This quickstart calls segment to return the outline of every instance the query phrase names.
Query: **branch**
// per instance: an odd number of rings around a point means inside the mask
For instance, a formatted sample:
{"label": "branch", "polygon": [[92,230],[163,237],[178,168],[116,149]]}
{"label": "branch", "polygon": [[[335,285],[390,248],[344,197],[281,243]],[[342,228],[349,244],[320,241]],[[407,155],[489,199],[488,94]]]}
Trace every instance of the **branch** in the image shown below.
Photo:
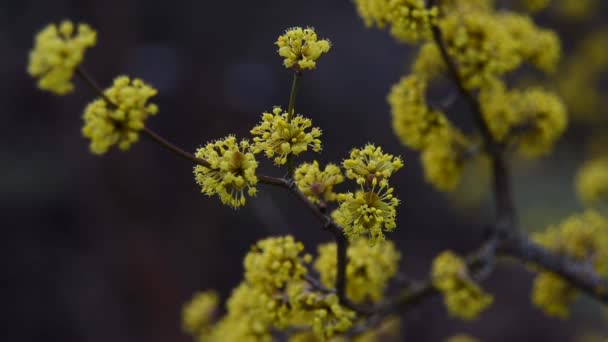
{"label": "branch", "polygon": [[554,253],[537,244],[526,237],[520,236],[519,238],[511,240],[501,248],[500,253],[504,255],[513,257],[525,263],[532,263],[537,265],[550,272],[554,273],[570,283],[574,287],[590,296],[604,303],[608,304],[608,281],[598,276],[591,265],[576,261],[566,256]]}

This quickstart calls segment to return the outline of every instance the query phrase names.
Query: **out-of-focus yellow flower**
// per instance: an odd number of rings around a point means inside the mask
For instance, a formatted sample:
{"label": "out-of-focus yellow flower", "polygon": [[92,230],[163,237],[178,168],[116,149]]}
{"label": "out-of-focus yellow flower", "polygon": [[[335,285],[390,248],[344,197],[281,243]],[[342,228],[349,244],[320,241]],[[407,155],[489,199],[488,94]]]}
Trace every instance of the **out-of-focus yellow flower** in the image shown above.
{"label": "out-of-focus yellow flower", "polygon": [[275,45],[279,47],[278,52],[280,56],[284,58],[284,66],[287,68],[294,68],[295,70],[312,69],[316,68],[316,62],[320,56],[328,52],[331,46],[329,40],[319,40],[313,28],[308,28],[304,29],[300,27],[289,28],[283,35],[280,35]]}
{"label": "out-of-focus yellow flower", "polygon": [[201,192],[209,196],[218,195],[222,203],[237,208],[244,205],[246,201],[244,194],[246,190],[251,197],[257,193],[256,186],[258,180],[255,173],[258,165],[253,154],[249,152],[249,144],[245,139],[238,143],[235,136],[229,136],[227,137],[207,144],[196,151],[195,156],[209,162],[210,168],[200,165],[194,166],[194,173],[196,182],[202,187]]}
{"label": "out-of-focus yellow flower", "polygon": [[104,97],[96,99],[86,107],[83,116],[85,124],[82,130],[83,135],[91,140],[90,147],[91,152],[97,154],[104,154],[112,145],[117,145],[122,150],[127,150],[132,144],[138,140],[138,132],[144,128],[144,123],[148,116],[157,114],[159,108],[154,104],[148,104],[149,99],[157,94],[156,90],[139,79],[131,79],[126,76],[120,76],[115,79],[112,86],[104,91]]}
{"label": "out-of-focus yellow flower", "polygon": [[65,20],[58,25],[54,24],[50,24],[37,34],[35,41],[35,45],[29,56],[28,73],[33,77],[39,78],[38,83],[39,88],[52,92],[59,95],[63,95],[73,90],[74,86],[71,80],[76,69],[82,61],[87,48],[94,46],[96,42],[96,32],[86,24],[78,24],[77,30],[71,21]]}
{"label": "out-of-focus yellow flower", "polygon": [[[587,210],[583,214],[570,216],[558,226],[550,226],[544,232],[534,233],[533,239],[547,249],[555,253],[569,257],[579,262],[587,264],[595,271],[602,275],[608,274],[608,220],[595,211]],[[564,318],[568,316],[570,304],[576,299],[578,292],[566,281],[557,275],[546,271],[541,271],[535,281],[532,296],[533,304],[542,309],[548,315]]]}
{"label": "out-of-focus yellow flower", "polygon": [[289,114],[285,112],[279,107],[275,107],[271,113],[263,113],[261,122],[251,130],[251,134],[254,136],[251,151],[256,154],[263,152],[269,158],[273,158],[276,165],[286,164],[288,155],[298,155],[310,148],[317,153],[321,150],[321,130],[316,127],[312,127],[312,121],[298,114],[292,117],[291,121],[288,121]]}
{"label": "out-of-focus yellow flower", "polygon": [[600,157],[586,162],[578,172],[576,179],[576,188],[579,198],[587,203],[591,203],[608,200],[608,158],[604,157]]}
{"label": "out-of-focus yellow flower", "polygon": [[[371,246],[367,239],[363,238],[354,241],[350,244],[347,251],[348,263],[346,270],[347,283],[346,294],[353,301],[358,303],[367,301],[376,302],[382,299],[384,292],[388,285],[389,280],[394,277],[398,270],[400,255],[391,241],[387,241]],[[334,286],[337,272],[336,243],[329,243],[318,246],[318,257],[314,264],[315,269],[319,272],[322,284],[330,288]]]}
{"label": "out-of-focus yellow flower", "polygon": [[182,323],[184,331],[196,338],[202,335],[207,335],[210,331],[214,314],[218,307],[219,298],[216,292],[212,291],[206,291],[195,294],[191,300],[183,307],[182,314]]}
{"label": "out-of-focus yellow flower", "polygon": [[516,68],[521,64],[521,58],[518,53],[518,45],[509,32],[493,15],[484,11],[479,11],[465,14],[457,12],[450,14],[439,22],[447,50],[456,63],[465,87],[471,89],[479,88],[492,79]]}
{"label": "out-of-focus yellow flower", "polygon": [[516,42],[518,52],[523,60],[528,62],[546,73],[554,73],[561,54],[561,45],[559,37],[554,31],[537,27],[529,16],[509,12],[505,12],[497,15],[497,19],[506,28]]}
{"label": "out-of-focus yellow flower", "polygon": [[597,0],[555,0],[555,8],[557,13],[563,17],[575,20],[583,20],[593,13],[597,8],[600,2]]}
{"label": "out-of-focus yellow flower", "polygon": [[449,122],[443,113],[429,108],[426,103],[425,97],[427,86],[427,82],[425,78],[415,74],[411,74],[401,79],[397,84],[393,86],[389,94],[388,99],[391,108],[393,129],[403,144],[413,149],[418,150],[424,149],[430,140],[449,133]]}
{"label": "out-of-focus yellow flower", "polygon": [[369,191],[361,190],[354,193],[340,194],[337,200],[341,203],[339,208],[332,213],[332,217],[338,225],[342,227],[346,236],[351,239],[355,239],[361,236],[368,237],[371,245],[385,240],[384,231],[388,232],[393,231],[396,227],[396,208],[400,201],[393,195],[394,189],[389,186],[387,181],[383,180],[378,183],[374,179],[372,188]]}
{"label": "out-of-focus yellow flower", "polygon": [[431,140],[422,152],[421,159],[425,180],[436,188],[441,191],[450,191],[454,190],[460,181],[464,165],[468,157],[467,155],[471,144],[463,134],[452,127],[448,133]]}
{"label": "out-of-focus yellow flower", "polygon": [[567,125],[567,113],[564,105],[558,96],[539,88],[534,88],[522,90],[507,91],[503,83],[496,80],[481,90],[479,98],[484,119],[494,138],[500,142],[504,142],[508,139],[512,142],[516,142],[520,153],[525,156],[534,157],[550,152],[555,143],[565,130]]}
{"label": "out-of-focus yellow flower", "polygon": [[294,179],[299,189],[306,195],[308,199],[314,203],[335,201],[338,195],[333,190],[334,186],[343,182],[344,178],[340,169],[337,165],[331,164],[327,164],[323,171],[320,170],[317,160],[310,163],[303,163],[295,170]]}
{"label": "out-of-focus yellow flower", "polygon": [[558,276],[550,272],[541,272],[536,277],[534,281],[532,293],[532,303],[543,310],[547,315],[562,318],[567,318],[569,314],[569,306],[578,297],[578,292],[569,283]]}
{"label": "out-of-focus yellow flower", "polygon": [[549,5],[551,1],[549,0],[520,0],[520,1],[526,10],[530,12],[538,12],[544,9]]}
{"label": "out-of-focus yellow flower", "polygon": [[493,297],[487,294],[471,279],[466,265],[464,260],[450,251],[445,251],[437,256],[433,262],[432,271],[432,279],[434,287],[443,293],[445,305],[450,315],[466,320],[470,320],[474,319],[493,302]]}
{"label": "out-of-focus yellow flower", "polygon": [[358,13],[368,27],[376,26],[382,29],[390,24],[390,33],[398,40],[409,43],[415,43],[419,41],[430,37],[430,26],[436,24],[438,13],[438,7],[425,8],[425,0],[355,0],[356,9]]}

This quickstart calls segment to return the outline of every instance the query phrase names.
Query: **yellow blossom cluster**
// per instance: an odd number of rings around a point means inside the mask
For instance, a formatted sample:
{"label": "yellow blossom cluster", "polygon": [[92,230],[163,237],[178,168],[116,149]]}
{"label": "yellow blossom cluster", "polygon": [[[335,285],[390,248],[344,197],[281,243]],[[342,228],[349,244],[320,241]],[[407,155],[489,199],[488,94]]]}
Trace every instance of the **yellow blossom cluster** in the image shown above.
{"label": "yellow blossom cluster", "polygon": [[322,172],[317,161],[313,161],[312,163],[304,163],[298,166],[295,171],[294,176],[295,181],[298,187],[307,198],[314,203],[327,202],[335,201],[337,199],[337,195],[333,190],[334,186],[343,182],[344,178],[340,169],[337,165],[331,163],[326,165],[324,170]]}
{"label": "yellow blossom cluster", "polygon": [[363,189],[359,190],[354,193],[338,194],[339,208],[332,212],[332,217],[335,222],[343,228],[345,235],[351,239],[356,239],[362,236],[369,238],[369,243],[373,245],[380,241],[384,241],[385,237],[383,232],[392,232],[396,227],[396,208],[400,201],[393,196],[394,188],[390,187],[385,179],[378,183],[374,178],[372,187],[368,190]]}
{"label": "yellow blossom cluster", "polygon": [[[348,264],[346,270],[347,287],[346,293],[350,300],[358,303],[365,302],[377,302],[382,298],[390,279],[394,277],[398,270],[400,254],[391,241],[371,246],[367,239],[362,238],[354,241],[350,244],[347,250]],[[335,282],[337,273],[336,243],[329,243],[318,246],[318,257],[313,265],[320,275],[321,282],[328,287],[332,287]]]}
{"label": "yellow blossom cluster", "polygon": [[289,121],[289,113],[285,112],[279,107],[275,107],[271,113],[266,112],[262,114],[262,121],[250,131],[254,137],[251,151],[256,154],[263,152],[269,158],[273,158],[276,165],[286,164],[288,155],[298,155],[309,148],[318,153],[321,149],[321,130],[316,127],[311,128],[312,124],[311,120],[298,114],[294,116]]}
{"label": "yellow blossom cluster", "polygon": [[422,151],[421,158],[425,180],[439,190],[444,191],[451,191],[455,189],[461,180],[464,165],[468,158],[469,150],[473,144],[458,130],[453,129],[448,131],[448,134],[441,138],[435,139]]}
{"label": "yellow blossom cluster", "polygon": [[438,111],[429,109],[427,105],[425,97],[427,88],[427,79],[419,74],[411,74],[404,77],[396,84],[392,88],[388,96],[388,102],[391,108],[392,120],[392,126],[396,134],[404,145],[416,150],[421,150],[428,146],[430,141],[438,137],[446,135],[449,129],[449,123],[444,114]]}
{"label": "yellow blossom cluster", "polygon": [[195,338],[208,335],[210,331],[214,316],[219,304],[219,298],[216,292],[211,291],[202,292],[196,293],[190,301],[183,307],[182,314],[183,327],[184,331]]}
{"label": "yellow blossom cluster", "polygon": [[[581,214],[569,217],[557,226],[551,226],[543,232],[534,234],[533,239],[547,249],[560,255],[566,256],[586,264],[600,275],[608,275],[608,220],[595,211],[588,210]],[[541,270],[535,281],[532,296],[533,304],[545,311],[546,314],[565,318],[569,312],[569,305],[576,298],[578,293],[567,281],[552,273]]]}
{"label": "yellow blossom cluster", "polygon": [[439,25],[443,34],[443,38],[448,52],[455,62],[465,87],[471,89],[482,87],[486,82],[513,70],[521,64],[521,58],[518,53],[519,46],[511,36],[508,29],[497,20],[493,14],[483,11],[463,15],[457,12],[449,15],[440,21]]}
{"label": "yellow blossom cluster", "polygon": [[600,4],[600,0],[553,0],[555,3],[555,9],[558,14],[565,18],[576,20],[585,20],[597,9]]}
{"label": "yellow blossom cluster", "polygon": [[[291,327],[308,328],[313,334],[315,340],[328,340],[350,328],[356,317],[354,312],[340,305],[337,295],[330,292],[320,292],[306,280],[307,270],[305,264],[311,262],[312,257],[304,252],[304,246],[291,236],[266,238],[256,243],[244,259],[245,273],[244,280],[232,293],[227,302],[227,313],[213,325],[209,326],[209,298],[201,299],[198,295],[184,308],[183,317],[184,326],[198,334],[198,341],[272,341],[272,331],[287,329]],[[196,329],[204,321],[206,329]]]}
{"label": "yellow blossom cluster", "polygon": [[493,297],[485,293],[471,278],[464,260],[450,251],[445,251],[437,256],[433,261],[432,270],[432,279],[434,287],[439,290],[443,294],[446,307],[450,315],[465,320],[470,320],[474,319],[493,302]]}
{"label": "yellow blossom cluster", "polygon": [[96,32],[86,24],[78,24],[77,29],[72,21],[65,20],[58,25],[54,24],[50,24],[37,34],[35,41],[35,45],[29,56],[28,73],[33,77],[39,78],[38,83],[39,88],[52,92],[59,95],[63,95],[73,90],[74,86],[71,80],[76,69],[82,62],[86,49],[95,45],[96,41]]}
{"label": "yellow blossom cluster", "polygon": [[500,81],[495,80],[491,85],[481,90],[479,99],[484,119],[494,138],[500,142],[513,142],[517,143],[519,151],[524,156],[533,157],[545,154],[551,151],[552,147],[565,130],[567,125],[567,115],[565,107],[560,98],[554,94],[539,88],[533,88],[525,90],[519,90],[507,91]]}
{"label": "yellow blossom cluster", "polygon": [[283,35],[280,35],[276,43],[279,55],[284,58],[284,66],[287,68],[292,68],[296,70],[309,69],[315,69],[316,63],[320,56],[328,52],[331,46],[329,41],[323,39],[319,40],[313,28],[308,28],[304,29],[300,27],[289,28]]}
{"label": "yellow blossom cluster", "polygon": [[235,136],[231,136],[211,142],[200,148],[196,151],[195,156],[208,162],[210,167],[200,165],[194,166],[194,173],[196,182],[201,186],[201,192],[209,196],[218,195],[222,203],[237,208],[244,205],[246,201],[244,194],[246,190],[251,197],[257,193],[256,186],[258,180],[255,174],[258,164],[253,153],[249,152],[249,144],[245,139],[238,143]]}
{"label": "yellow blossom cluster", "polygon": [[561,43],[559,38],[554,31],[538,27],[529,16],[522,15],[509,12],[504,12],[496,16],[500,24],[503,25],[510,34],[517,46],[518,54],[522,59],[546,73],[553,73],[559,61],[561,54]]}
{"label": "yellow blossom cluster", "polygon": [[371,144],[367,144],[362,149],[356,148],[351,150],[349,158],[345,159],[342,164],[346,172],[346,177],[350,179],[356,180],[358,184],[371,184],[374,180],[379,181],[386,179],[403,167],[403,162],[400,158],[384,152],[381,147]]}
{"label": "yellow blossom cluster", "polygon": [[390,33],[397,39],[404,42],[413,43],[430,37],[430,26],[436,24],[436,20],[439,12],[437,7],[425,8],[425,0],[354,0],[356,8],[359,15],[368,27],[375,26],[382,29],[390,25]]}
{"label": "yellow blossom cluster", "polygon": [[586,162],[581,168],[576,177],[576,189],[580,199],[587,203],[591,203],[608,200],[608,158],[604,157],[600,157]]}
{"label": "yellow blossom cluster", "polygon": [[249,283],[270,293],[281,290],[290,282],[301,280],[307,272],[304,262],[310,262],[312,257],[309,255],[301,255],[304,250],[304,245],[297,241],[291,236],[284,237],[275,237],[261,240],[254,245],[244,259],[245,274],[245,278]]}
{"label": "yellow blossom cluster", "polygon": [[464,14],[471,13],[475,13],[478,11],[490,11],[494,8],[495,2],[494,0],[441,0],[440,2],[442,13],[450,13],[459,12]]}
{"label": "yellow blossom cluster", "polygon": [[131,79],[126,76],[120,76],[115,79],[112,86],[104,91],[103,96],[95,100],[86,107],[83,115],[84,125],[82,129],[83,135],[91,140],[90,151],[96,154],[104,154],[112,145],[117,145],[122,150],[127,150],[132,144],[138,140],[138,132],[143,129],[145,120],[151,115],[155,115],[158,111],[158,107],[154,104],[148,104],[149,99],[157,94],[157,90],[146,84],[141,79]]}

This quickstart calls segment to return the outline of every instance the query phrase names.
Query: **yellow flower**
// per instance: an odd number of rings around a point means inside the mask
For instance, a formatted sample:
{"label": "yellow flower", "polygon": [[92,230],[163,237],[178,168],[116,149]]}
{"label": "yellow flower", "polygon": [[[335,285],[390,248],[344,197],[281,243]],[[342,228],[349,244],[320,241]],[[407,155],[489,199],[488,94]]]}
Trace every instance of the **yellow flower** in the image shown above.
{"label": "yellow flower", "polygon": [[271,330],[272,324],[262,300],[259,290],[252,287],[246,283],[241,283],[238,287],[233,290],[231,295],[227,301],[227,313],[214,327],[210,334],[205,338],[199,340],[217,342],[227,341],[266,342],[272,341]]}
{"label": "yellow flower", "polygon": [[243,139],[239,144],[233,135],[207,144],[196,151],[195,157],[206,160],[210,164],[210,168],[200,165],[194,166],[194,173],[196,182],[201,186],[203,193],[209,196],[217,194],[223,204],[236,208],[244,205],[246,201],[244,195],[245,189],[250,196],[255,196],[257,191],[255,187],[258,180],[255,173],[258,165],[253,154],[249,152],[249,145],[247,141]]}
{"label": "yellow flower", "polygon": [[280,35],[275,45],[279,47],[278,52],[280,56],[284,58],[284,66],[287,68],[292,68],[296,70],[313,69],[316,67],[316,62],[320,56],[328,52],[331,46],[329,40],[319,40],[313,28],[308,28],[304,29],[300,27],[289,28],[283,35]]}
{"label": "yellow flower", "polygon": [[557,253],[566,255],[579,261],[590,263],[598,273],[608,273],[608,220],[594,210],[587,210],[583,214],[570,216],[558,226],[551,226],[544,232],[534,234],[533,238],[546,248]]}
{"label": "yellow flower", "polygon": [[321,201],[328,202],[336,200],[337,195],[333,190],[334,186],[343,182],[344,178],[339,167],[333,164],[327,164],[323,171],[320,170],[317,160],[312,163],[302,163],[295,171],[294,178],[299,189],[306,195],[308,199],[314,203],[318,203]]}
{"label": "yellow flower", "polygon": [[521,59],[518,53],[518,45],[509,32],[492,14],[482,11],[478,11],[464,14],[457,12],[449,15],[439,23],[448,52],[458,66],[458,70],[466,88],[475,89],[484,85],[487,81],[492,79],[516,68],[520,65]]}
{"label": "yellow flower", "polygon": [[504,12],[497,16],[498,20],[507,30],[518,45],[517,50],[522,59],[530,63],[546,73],[553,73],[559,61],[561,53],[561,44],[558,35],[553,31],[537,27],[529,16],[521,15],[508,12]]}
{"label": "yellow flower", "polygon": [[421,150],[427,145],[428,141],[439,135],[439,136],[447,134],[449,124],[447,119],[441,112],[429,109],[425,99],[427,84],[426,79],[416,74],[412,74],[401,79],[397,84],[393,86],[388,97],[392,115],[392,125],[396,134],[404,145],[416,150]]}
{"label": "yellow flower", "polygon": [[[371,246],[367,239],[363,238],[352,242],[347,249],[348,263],[346,270],[347,283],[346,294],[353,301],[359,303],[367,301],[377,302],[382,298],[390,280],[397,274],[400,255],[391,241],[387,241]],[[336,257],[336,243],[329,243],[318,246],[318,257],[314,264],[315,269],[319,272],[322,283],[327,287],[332,288],[335,283],[337,270]]]}
{"label": "yellow flower", "polygon": [[578,297],[578,292],[569,283],[558,276],[550,272],[541,272],[535,277],[532,293],[532,302],[536,307],[540,308],[549,316],[553,316],[561,318],[567,318],[569,314],[569,306]]}
{"label": "yellow flower", "polygon": [[315,292],[303,293],[296,304],[296,310],[305,309],[304,314],[308,323],[307,325],[311,325],[313,333],[317,336],[318,340],[325,341],[331,339],[337,334],[345,332],[351,327],[353,322],[356,318],[356,314],[352,311],[340,305],[338,298],[335,294],[322,294]]}
{"label": "yellow flower", "polygon": [[216,292],[211,291],[210,291],[196,293],[193,297],[183,308],[182,313],[182,323],[184,331],[196,338],[201,335],[205,335],[209,332],[214,314],[218,306],[219,298]]}
{"label": "yellow flower", "polygon": [[428,80],[444,73],[446,69],[445,63],[435,42],[427,42],[420,48],[412,66],[412,72],[420,77],[426,78]]}
{"label": "yellow flower", "polygon": [[487,294],[471,279],[466,265],[464,260],[450,251],[445,251],[437,256],[433,262],[432,271],[432,279],[434,287],[438,289],[444,295],[444,302],[450,315],[465,320],[470,320],[474,319],[493,302],[493,297]]}
{"label": "yellow flower", "polygon": [[389,177],[403,166],[403,161],[398,157],[383,152],[381,148],[371,144],[366,144],[363,149],[355,148],[351,150],[349,158],[344,160],[342,164],[346,172],[346,177],[355,180],[360,184],[370,184],[374,181],[380,181]]}
{"label": "yellow flower", "polygon": [[338,225],[344,229],[344,233],[351,239],[355,239],[363,235],[368,237],[370,244],[374,244],[385,239],[383,231],[390,232],[396,228],[396,207],[399,203],[399,200],[393,196],[394,189],[388,186],[388,182],[385,180],[378,182],[374,179],[372,188],[368,191],[361,190],[354,193],[342,194],[338,195],[338,201],[341,202],[340,207],[332,213],[332,217]]}
{"label": "yellow flower", "polygon": [[592,203],[600,201],[604,201],[608,199],[608,158],[604,157],[591,160],[586,162],[578,172],[576,179],[576,188],[579,198],[588,203]]}
{"label": "yellow flower", "polygon": [[500,142],[517,142],[520,153],[525,156],[534,157],[548,153],[567,127],[567,115],[565,107],[560,98],[539,88],[534,88],[522,90],[507,91],[501,81],[495,80],[481,90],[479,98],[483,116],[494,138]]}
{"label": "yellow flower", "polygon": [[[595,211],[587,210],[583,214],[570,216],[558,226],[550,226],[546,231],[533,234],[533,239],[548,250],[558,254],[567,256],[588,265],[601,275],[608,275],[608,220]],[[536,278],[532,294],[532,302],[538,307],[544,310],[546,314],[565,318],[569,312],[569,305],[576,299],[578,292],[566,281],[557,275],[546,271],[541,271]]]}
{"label": "yellow flower", "polygon": [[518,136],[519,151],[523,156],[533,157],[545,154],[551,151],[552,147],[565,130],[567,126],[567,114],[565,106],[559,97],[551,93],[538,88],[534,88],[521,92],[514,92],[511,98],[514,107],[518,116],[518,124],[524,127],[523,133]]}
{"label": "yellow flower", "polygon": [[471,145],[461,133],[452,128],[446,135],[430,140],[430,142],[422,152],[421,159],[425,180],[441,191],[453,191],[459,183],[461,178],[464,165],[467,158],[467,151]]}
{"label": "yellow flower", "polygon": [[375,26],[383,28],[390,24],[390,32],[394,37],[403,42],[414,43],[430,37],[430,26],[436,24],[436,19],[438,15],[438,10],[436,6],[429,9],[425,8],[425,0],[355,0],[356,9],[358,13],[368,27]]}
{"label": "yellow flower", "polygon": [[90,149],[94,154],[104,154],[112,145],[117,145],[122,150],[127,150],[132,144],[138,140],[138,132],[144,128],[144,123],[149,115],[155,115],[158,111],[158,107],[154,104],[148,104],[149,99],[157,94],[156,90],[139,79],[131,79],[126,76],[120,76],[115,79],[112,86],[104,91],[104,98],[99,98],[95,100],[86,107],[83,117],[85,123],[82,129],[83,135],[91,140]]}
{"label": "yellow flower", "polygon": [[76,31],[72,22],[65,20],[58,25],[50,24],[38,33],[35,39],[35,45],[29,56],[28,73],[33,77],[39,78],[38,85],[39,88],[50,91],[59,95],[63,95],[73,90],[74,86],[71,81],[73,75],[75,70],[83,60],[84,54],[86,49],[95,45],[96,41],[96,32],[90,28],[87,24],[79,24]]}
{"label": "yellow flower", "polygon": [[556,10],[560,15],[570,19],[577,20],[582,20],[589,17],[597,8],[601,1],[595,0],[556,0]]}
{"label": "yellow flower", "polygon": [[252,285],[263,289],[269,293],[273,293],[278,290],[283,289],[287,283],[295,281],[302,280],[307,271],[304,263],[305,255],[301,255],[304,250],[303,244],[295,241],[292,236],[268,238],[257,242],[246,256],[244,261],[245,271],[245,279]]}
{"label": "yellow flower", "polygon": [[274,158],[275,164],[281,165],[286,163],[288,154],[297,155],[308,150],[309,146],[315,152],[321,151],[321,130],[316,127],[311,128],[312,124],[311,120],[300,115],[295,115],[288,123],[288,113],[282,111],[281,107],[275,107],[271,113],[263,113],[261,122],[251,130],[251,134],[254,135],[252,148],[252,152],[257,154],[263,152],[269,158]]}

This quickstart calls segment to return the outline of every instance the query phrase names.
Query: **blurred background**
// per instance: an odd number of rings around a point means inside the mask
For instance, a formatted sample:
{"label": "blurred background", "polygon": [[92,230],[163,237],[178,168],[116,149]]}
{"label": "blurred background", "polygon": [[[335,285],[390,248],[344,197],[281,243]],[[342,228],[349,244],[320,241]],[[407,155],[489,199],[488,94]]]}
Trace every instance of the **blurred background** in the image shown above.
{"label": "blurred background", "polygon": [[[417,154],[402,147],[392,132],[386,96],[391,86],[406,72],[414,48],[396,43],[386,32],[365,28],[350,0],[271,1],[267,0],[233,2],[136,0],[1,0],[0,5],[0,112],[2,116],[0,154],[0,213],[3,237],[0,242],[2,312],[1,341],[190,341],[181,331],[180,315],[182,305],[198,290],[217,289],[224,299],[242,278],[242,258],[254,241],[270,235],[292,234],[314,254],[318,243],[332,240],[299,202],[280,189],[259,186],[259,195],[238,212],[202,195],[192,176],[192,166],[144,138],[127,153],[114,150],[102,157],[93,156],[80,132],[82,109],[95,95],[79,81],[75,93],[61,98],[39,91],[25,70],[34,35],[47,24],[68,18],[89,23],[98,31],[98,45],[87,52],[84,65],[105,88],[119,73],[140,77],[159,89],[160,115],[147,121],[151,128],[190,151],[210,140],[232,133],[244,138],[262,114],[276,105],[287,106],[292,74],[283,68],[273,43],[290,26],[314,26],[321,37],[331,39],[333,46],[314,72],[305,73],[296,108],[323,129],[323,150],[320,155],[306,154],[299,160],[341,161],[350,149],[372,141],[389,152],[403,156],[406,166],[391,180],[401,201],[398,228],[390,236],[402,251],[402,271],[413,277],[425,277],[433,256],[448,247],[465,254],[483,239],[483,227],[492,221],[492,205],[483,173],[471,171],[455,195],[440,194],[424,182]],[[568,322],[549,318],[529,303],[533,275],[518,265],[502,264],[484,286],[496,295],[495,304],[473,324],[448,318],[439,297],[426,302],[407,314],[402,336],[409,341],[441,341],[456,333],[468,333],[486,341],[580,341],[581,335],[608,335],[605,312],[591,300],[579,300]],[[574,122],[552,156],[536,162],[515,162],[515,190],[522,226],[538,230],[582,209],[573,192],[573,178],[580,163],[603,146],[603,118],[585,117]],[[538,16],[538,21],[563,33],[565,52],[574,54],[583,36],[600,28],[606,17],[601,6],[576,17],[567,17],[554,10]],[[464,104],[458,101],[450,111],[450,118],[470,132],[471,122]],[[279,176],[283,173],[264,158],[262,172]]]}

